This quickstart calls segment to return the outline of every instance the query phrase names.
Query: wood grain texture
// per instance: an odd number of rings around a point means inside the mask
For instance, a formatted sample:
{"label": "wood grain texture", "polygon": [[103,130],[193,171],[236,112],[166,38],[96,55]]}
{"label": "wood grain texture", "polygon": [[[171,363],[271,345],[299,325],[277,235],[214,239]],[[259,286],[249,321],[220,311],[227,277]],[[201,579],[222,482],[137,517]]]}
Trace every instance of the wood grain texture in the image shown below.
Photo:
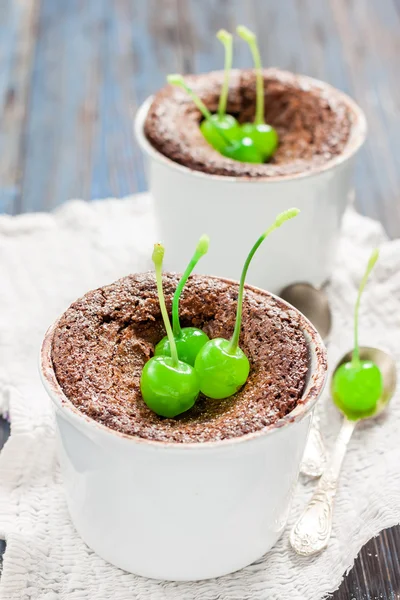
{"label": "wood grain texture", "polygon": [[31,1],[25,5],[21,2],[15,2],[11,0],[1,0],[0,15],[0,212],[12,213],[20,211],[22,194],[22,175],[25,153],[25,129],[32,76],[32,52],[36,42],[38,7],[37,2]]}
{"label": "wood grain texture", "polygon": [[[202,72],[223,66],[223,51],[214,34],[221,27],[231,30],[243,22],[258,33],[264,63],[304,73],[328,81],[353,96],[365,110],[369,125],[369,138],[359,157],[355,176],[358,210],[381,221],[391,237],[400,237],[400,96],[399,73],[400,37],[400,0],[324,0],[115,0],[0,0],[0,212],[16,213],[51,209],[74,197],[88,199],[119,196],[147,189],[143,160],[132,133],[132,118],[141,101],[164,84],[166,74],[173,72]],[[337,600],[400,600],[400,528],[396,527],[384,532],[363,549],[352,570],[333,597]],[[237,39],[234,52],[235,65],[241,68],[252,64],[247,46]],[[0,419],[0,448],[8,433],[8,425]]]}

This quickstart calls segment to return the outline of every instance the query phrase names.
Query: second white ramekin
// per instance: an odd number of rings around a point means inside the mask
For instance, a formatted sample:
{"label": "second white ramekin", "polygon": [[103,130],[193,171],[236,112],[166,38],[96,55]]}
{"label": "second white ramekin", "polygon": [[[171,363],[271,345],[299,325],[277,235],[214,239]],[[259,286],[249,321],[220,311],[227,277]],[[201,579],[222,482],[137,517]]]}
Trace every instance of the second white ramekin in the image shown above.
{"label": "second white ramekin", "polygon": [[247,179],[206,174],[175,163],[156,150],[144,135],[144,125],[152,98],[148,98],[138,110],[135,121],[136,137],[148,161],[149,187],[154,200],[155,212],[160,240],[166,245],[165,265],[167,270],[180,272],[184,270],[198,238],[205,232],[211,237],[210,253],[199,263],[198,272],[238,279],[246,256],[256,239],[273,221],[278,213],[294,206],[301,210],[301,215],[276,232],[254,258],[248,277],[249,282],[262,288],[277,292],[289,283],[304,281],[319,286],[329,278],[339,236],[342,217],[353,191],[352,179],[355,155],[366,137],[366,123],[364,113],[351,98],[323,82],[303,76],[298,76],[302,84],[321,88],[326,95],[333,94],[347,104],[352,121],[350,137],[342,153],[325,164],[306,173],[289,176]]}

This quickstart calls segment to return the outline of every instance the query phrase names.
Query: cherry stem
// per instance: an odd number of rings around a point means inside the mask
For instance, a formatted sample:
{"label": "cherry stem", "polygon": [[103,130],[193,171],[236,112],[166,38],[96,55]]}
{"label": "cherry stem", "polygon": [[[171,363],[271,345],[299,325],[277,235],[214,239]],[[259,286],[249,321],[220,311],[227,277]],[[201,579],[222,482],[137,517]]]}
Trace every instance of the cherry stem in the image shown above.
{"label": "cherry stem", "polygon": [[251,51],[256,71],[256,101],[255,124],[264,124],[264,85],[262,73],[262,64],[256,36],[251,30],[244,26],[238,26],[236,31],[241,38],[247,42]]}
{"label": "cherry stem", "polygon": [[360,364],[359,343],[358,336],[359,310],[361,297],[366,285],[369,276],[374,266],[378,259],[379,255],[379,249],[375,248],[372,252],[367,265],[366,270],[360,283],[358,294],[355,306],[354,317],[354,346],[351,363],[353,367],[358,367]]}
{"label": "cherry stem", "polygon": [[178,367],[179,360],[176,345],[171,326],[165,302],[165,299],[163,291],[162,278],[162,265],[165,251],[163,246],[160,244],[154,244],[154,248],[152,258],[155,268],[156,279],[158,296],[163,320],[170,346],[171,356],[174,367]]}
{"label": "cherry stem", "polygon": [[226,113],[227,103],[229,88],[229,83],[230,71],[232,67],[233,50],[232,35],[224,29],[218,30],[217,37],[219,41],[221,41],[224,46],[225,50],[224,79],[219,100],[218,113],[219,117],[222,118]]}
{"label": "cherry stem", "polygon": [[171,85],[175,85],[185,90],[192,99],[197,107],[200,111],[205,119],[211,124],[223,139],[228,146],[233,145],[229,139],[217,125],[213,122],[211,113],[202,101],[193,91],[186,83],[183,78],[181,74],[173,74],[167,76],[167,80]]}
{"label": "cherry stem", "polygon": [[202,256],[203,256],[208,252],[209,244],[209,239],[207,235],[203,235],[199,240],[195,251],[187,267],[178,284],[173,297],[172,310],[172,327],[174,336],[179,337],[182,332],[179,319],[179,302],[182,291],[190,275]]}
{"label": "cherry stem", "polygon": [[246,259],[241,275],[239,286],[239,291],[237,305],[237,309],[235,325],[228,352],[234,354],[238,346],[241,327],[244,290],[244,286],[247,273],[250,263],[255,253],[264,240],[276,229],[280,227],[286,221],[295,217],[300,211],[296,208],[291,208],[279,214],[276,219],[273,225],[271,226],[261,235],[252,248]]}

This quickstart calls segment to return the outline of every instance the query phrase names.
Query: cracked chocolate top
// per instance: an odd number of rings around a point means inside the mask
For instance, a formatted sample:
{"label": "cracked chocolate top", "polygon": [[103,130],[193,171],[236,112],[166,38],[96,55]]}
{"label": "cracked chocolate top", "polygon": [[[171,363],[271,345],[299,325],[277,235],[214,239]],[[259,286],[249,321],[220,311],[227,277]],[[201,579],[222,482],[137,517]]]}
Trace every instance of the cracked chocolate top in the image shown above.
{"label": "cracked chocolate top", "polygon": [[[240,346],[250,359],[251,369],[248,380],[241,390],[233,396],[224,400],[211,400],[201,395],[192,409],[176,418],[170,419],[159,417],[144,404],[140,391],[140,376],[144,364],[153,354],[154,346],[165,334],[158,301],[155,279],[151,272],[126,277],[106,287],[89,292],[70,307],[61,318],[54,332],[52,351],[52,360],[57,379],[67,397],[80,411],[110,428],[129,435],[165,442],[200,442],[232,438],[262,429],[287,414],[295,407],[302,395],[308,369],[308,349],[298,321],[298,314],[267,293],[247,289],[243,310],[243,322]],[[221,279],[202,276],[192,276],[185,287],[181,301],[180,312],[182,326],[194,326],[202,328],[211,338],[218,337],[231,338],[234,326],[238,289],[238,285]],[[163,279],[168,311],[179,278],[176,274],[165,274]]]}
{"label": "cracked chocolate top", "polygon": [[[222,156],[207,143],[198,127],[203,117],[187,93],[175,86],[167,85],[156,94],[149,110],[144,127],[147,138],[157,150],[174,161],[190,168],[212,174],[240,177],[266,177],[291,175],[309,171],[320,167],[342,152],[349,138],[353,114],[345,95],[326,84],[319,84],[306,77],[275,69],[264,69],[265,121],[278,130],[280,142],[278,149],[270,162],[262,165],[238,162]],[[232,70],[231,75],[227,112],[235,116],[241,123],[254,121],[256,91],[254,70]],[[218,71],[205,74],[186,76],[186,81],[205,103],[211,112],[216,112],[223,78],[223,71]]]}

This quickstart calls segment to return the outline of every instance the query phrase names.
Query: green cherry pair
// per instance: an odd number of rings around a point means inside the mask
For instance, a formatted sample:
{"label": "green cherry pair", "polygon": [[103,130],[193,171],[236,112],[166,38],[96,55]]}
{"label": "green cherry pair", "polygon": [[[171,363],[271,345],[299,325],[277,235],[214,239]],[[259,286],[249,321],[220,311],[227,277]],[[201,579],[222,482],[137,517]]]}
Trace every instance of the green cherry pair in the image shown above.
{"label": "green cherry pair", "polygon": [[225,50],[225,58],[224,79],[220,96],[217,114],[212,114],[201,100],[186,83],[180,74],[168,75],[167,79],[170,84],[179,86],[189,94],[202,114],[204,119],[200,125],[201,132],[209,144],[224,156],[242,162],[261,164],[268,160],[274,153],[278,145],[278,136],[276,130],[266,123],[264,119],[264,94],[261,59],[255,34],[243,26],[238,26],[237,33],[248,43],[252,53],[256,72],[256,111],[254,123],[245,123],[241,126],[233,116],[226,113],[229,84],[229,76],[232,64],[232,35],[223,29],[217,33],[217,38],[223,43]]}
{"label": "green cherry pair", "polygon": [[369,360],[361,360],[359,351],[358,330],[359,309],[361,297],[370,274],[379,256],[379,252],[376,248],[372,253],[361,281],[355,306],[354,319],[354,347],[351,361],[342,364],[335,372],[332,389],[334,402],[349,420],[355,420],[373,415],[376,410],[378,402],[383,392],[383,380],[381,371],[376,364]]}
{"label": "green cherry pair", "polygon": [[200,391],[200,386],[198,378],[193,366],[197,355],[202,346],[209,341],[208,336],[200,329],[193,327],[182,328],[179,319],[179,303],[182,291],[188,279],[201,257],[208,253],[209,243],[209,236],[203,235],[198,242],[195,252],[178,284],[173,297],[172,308],[172,329],[166,307],[162,284],[162,266],[164,254],[164,247],[160,244],[155,244],[152,258],[155,266],[157,289],[162,316],[167,334],[156,346],[154,356],[146,364],[143,369],[141,379],[141,390],[143,398],[148,407],[160,416],[172,418],[190,409],[193,405]]}
{"label": "green cherry pair", "polygon": [[152,257],[155,267],[157,289],[161,312],[169,343],[168,348],[169,355],[157,355],[151,358],[144,366],[141,376],[140,386],[143,399],[147,406],[157,414],[167,418],[172,418],[190,409],[194,404],[200,392],[200,382],[194,367],[179,359],[176,343],[171,326],[165,302],[162,283],[162,266],[164,255],[164,247],[160,244],[155,244]]}
{"label": "green cherry pair", "polygon": [[[179,359],[184,362],[194,366],[195,360],[199,351],[209,339],[205,332],[200,329],[193,327],[189,327],[181,328],[179,317],[179,302],[184,287],[188,279],[201,257],[207,253],[209,246],[209,236],[203,235],[200,239],[196,248],[195,252],[178,284],[173,297],[172,308],[172,329]],[[171,356],[171,348],[168,336],[166,336],[155,346],[155,355]]]}

